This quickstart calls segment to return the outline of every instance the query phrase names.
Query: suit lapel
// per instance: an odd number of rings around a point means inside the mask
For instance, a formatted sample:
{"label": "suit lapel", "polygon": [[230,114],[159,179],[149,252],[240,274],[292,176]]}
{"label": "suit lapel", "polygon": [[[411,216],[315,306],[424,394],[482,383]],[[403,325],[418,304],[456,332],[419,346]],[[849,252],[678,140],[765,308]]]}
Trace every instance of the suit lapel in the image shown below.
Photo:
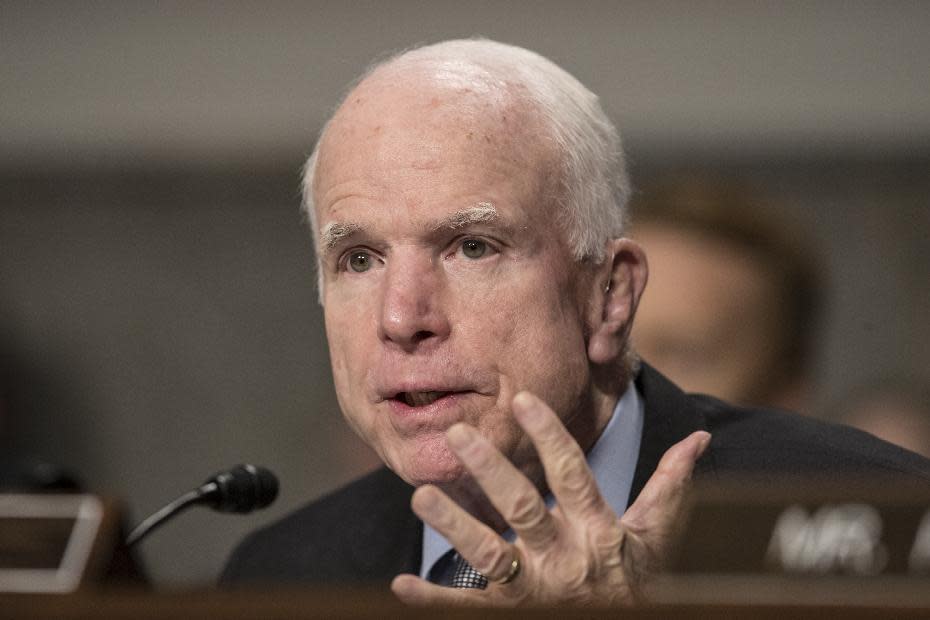
{"label": "suit lapel", "polygon": [[418,573],[422,552],[422,523],[413,513],[410,507],[410,499],[414,489],[384,467],[371,478],[357,498],[357,512],[353,515],[347,515],[346,521],[357,521],[356,527],[343,529],[349,536],[345,542],[351,551],[349,559],[352,564],[350,571],[366,580],[389,580],[400,573]]}

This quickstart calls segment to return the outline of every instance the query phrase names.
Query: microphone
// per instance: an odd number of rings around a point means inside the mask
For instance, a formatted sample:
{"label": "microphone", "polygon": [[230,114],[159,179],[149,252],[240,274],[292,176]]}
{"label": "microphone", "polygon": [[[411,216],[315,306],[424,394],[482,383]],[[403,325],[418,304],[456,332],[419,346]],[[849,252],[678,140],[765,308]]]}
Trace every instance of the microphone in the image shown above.
{"label": "microphone", "polygon": [[200,486],[184,494],[146,518],[130,532],[126,540],[127,547],[132,547],[153,530],[180,512],[196,504],[204,504],[220,512],[246,513],[269,506],[276,498],[279,488],[277,477],[269,470],[263,467],[249,464],[240,464],[228,470],[217,473]]}

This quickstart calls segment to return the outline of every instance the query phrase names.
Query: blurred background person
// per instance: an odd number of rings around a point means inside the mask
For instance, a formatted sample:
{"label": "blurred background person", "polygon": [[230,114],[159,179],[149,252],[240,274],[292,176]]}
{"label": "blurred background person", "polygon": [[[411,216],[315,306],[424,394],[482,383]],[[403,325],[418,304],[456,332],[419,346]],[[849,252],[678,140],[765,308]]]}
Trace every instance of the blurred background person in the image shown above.
{"label": "blurred background person", "polygon": [[731,402],[809,412],[811,395],[810,360],[821,307],[820,267],[789,225],[762,211],[759,197],[737,183],[698,177],[685,177],[643,188],[633,199],[633,236],[645,246],[650,264],[650,283],[641,301],[633,334],[635,345],[642,357],[688,391],[706,393]]}

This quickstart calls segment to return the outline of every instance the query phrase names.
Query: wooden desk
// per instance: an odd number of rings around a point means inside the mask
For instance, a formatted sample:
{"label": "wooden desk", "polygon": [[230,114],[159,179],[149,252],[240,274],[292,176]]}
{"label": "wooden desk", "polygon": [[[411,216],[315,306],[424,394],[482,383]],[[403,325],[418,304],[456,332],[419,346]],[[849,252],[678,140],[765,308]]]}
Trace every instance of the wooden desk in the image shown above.
{"label": "wooden desk", "polygon": [[[0,617],[33,620],[59,619],[63,620],[96,619],[168,620],[178,618],[205,620],[216,618],[277,620],[307,618],[346,619],[402,618],[406,620],[457,620],[507,618],[535,619],[628,618],[636,620],[673,620],[743,618],[782,620],[786,618],[805,620],[900,618],[930,618],[930,583],[911,582],[882,583],[837,589],[836,584],[827,584],[821,589],[809,584],[802,599],[791,599],[798,593],[774,587],[767,599],[759,604],[723,602],[726,584],[707,585],[698,591],[689,586],[671,596],[675,586],[666,584],[669,602],[621,609],[531,609],[509,610],[485,609],[420,609],[403,606],[386,591],[338,589],[313,590],[275,589],[248,591],[186,591],[148,592],[137,590],[93,590],[64,595],[0,594]],[[719,587],[725,587],[715,596],[709,596]],[[842,600],[846,595],[853,601]]]}

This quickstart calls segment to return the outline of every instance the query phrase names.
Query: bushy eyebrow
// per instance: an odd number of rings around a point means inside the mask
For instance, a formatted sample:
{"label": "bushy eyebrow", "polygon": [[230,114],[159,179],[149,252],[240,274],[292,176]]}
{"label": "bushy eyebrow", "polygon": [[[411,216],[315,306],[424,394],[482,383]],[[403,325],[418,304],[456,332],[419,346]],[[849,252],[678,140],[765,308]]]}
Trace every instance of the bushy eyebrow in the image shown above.
{"label": "bushy eyebrow", "polygon": [[483,202],[473,207],[461,210],[454,213],[439,221],[435,229],[440,230],[444,229],[455,230],[474,224],[491,222],[496,220],[500,217],[498,212],[491,203]]}
{"label": "bushy eyebrow", "polygon": [[353,235],[361,230],[362,226],[356,223],[337,222],[333,222],[326,225],[321,232],[320,237],[320,247],[326,250],[331,250],[342,240]]}
{"label": "bushy eyebrow", "polygon": [[[430,226],[431,232],[438,233],[450,230],[456,230],[476,224],[493,222],[500,219],[500,214],[492,204],[487,202],[481,202],[472,207],[457,211],[437,221],[434,225]],[[364,230],[361,224],[353,222],[331,222],[324,227],[320,234],[320,249],[325,252],[333,250],[343,241],[356,235]]]}

